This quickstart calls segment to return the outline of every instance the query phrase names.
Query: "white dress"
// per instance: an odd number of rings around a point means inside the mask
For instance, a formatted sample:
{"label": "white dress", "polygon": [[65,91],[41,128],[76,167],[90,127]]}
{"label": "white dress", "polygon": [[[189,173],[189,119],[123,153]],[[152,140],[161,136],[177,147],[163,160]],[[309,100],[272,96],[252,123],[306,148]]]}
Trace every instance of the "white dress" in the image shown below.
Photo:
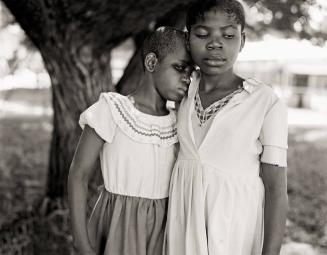
{"label": "white dress", "polygon": [[102,93],[98,101],[81,114],[79,123],[83,129],[86,123],[96,131],[96,132],[105,142],[100,154],[101,168],[105,189],[116,194],[154,199],[168,198],[169,185],[172,169],[176,159],[177,153],[177,146],[176,113],[172,109],[169,114],[165,116],[156,116],[147,114],[140,111],[135,108],[131,100],[127,97],[116,93],[110,92],[108,93]]}
{"label": "white dress", "polygon": [[172,110],[167,116],[155,116],[143,113],[137,110],[129,98],[116,93],[101,93],[100,99],[80,115],[80,124],[82,128],[86,125],[90,126],[105,141],[100,154],[101,168],[104,184],[88,223],[88,237],[97,255],[148,255],[161,255],[163,246],[164,234],[167,214],[169,185],[171,174],[177,153],[176,113]]}
{"label": "white dress", "polygon": [[[244,90],[232,98],[227,105],[214,115],[204,136],[195,126],[194,115],[194,97],[198,88],[199,80],[192,81],[187,97],[182,100],[178,115],[178,136],[180,144],[180,151],[171,177],[168,216],[164,249],[164,254],[173,255],[261,255],[263,238],[264,188],[260,175],[260,162],[268,163],[286,167],[287,137],[287,108],[275,94],[271,88],[252,79],[247,79],[243,84]],[[195,139],[199,135],[204,139]]]}

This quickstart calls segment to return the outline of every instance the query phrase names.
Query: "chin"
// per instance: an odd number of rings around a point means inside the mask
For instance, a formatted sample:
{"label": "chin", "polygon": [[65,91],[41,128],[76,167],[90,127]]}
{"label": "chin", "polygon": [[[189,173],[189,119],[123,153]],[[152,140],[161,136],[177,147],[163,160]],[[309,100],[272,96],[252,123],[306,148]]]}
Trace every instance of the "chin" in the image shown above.
{"label": "chin", "polygon": [[170,101],[177,102],[181,101],[182,98],[174,97],[172,97],[168,99]]}
{"label": "chin", "polygon": [[173,101],[179,103],[182,101],[183,97],[181,97],[175,100]]}
{"label": "chin", "polygon": [[206,67],[207,68],[203,68],[201,69],[200,67],[201,72],[206,75],[212,76],[221,74],[227,71],[229,69],[227,69],[223,67],[214,67],[210,68]]}
{"label": "chin", "polygon": [[179,95],[175,95],[177,96],[172,97],[169,99],[168,100],[176,102],[181,102],[184,96],[183,94],[183,96]]}

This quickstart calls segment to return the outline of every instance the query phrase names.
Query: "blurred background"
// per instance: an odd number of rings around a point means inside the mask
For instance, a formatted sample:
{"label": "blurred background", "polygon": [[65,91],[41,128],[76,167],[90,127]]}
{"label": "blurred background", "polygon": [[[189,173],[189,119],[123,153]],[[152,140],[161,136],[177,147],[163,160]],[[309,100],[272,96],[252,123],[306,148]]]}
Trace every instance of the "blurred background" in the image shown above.
{"label": "blurred background", "polygon": [[[71,237],[69,229],[66,182],[69,166],[80,132],[77,122],[80,113],[97,99],[101,92],[115,90],[125,94],[134,89],[141,70],[137,60],[139,46],[146,34],[159,25],[173,25],[182,29],[186,5],[189,1],[147,1],[118,3],[93,0],[82,2],[66,1],[26,1],[0,1],[0,254],[71,254]],[[288,180],[289,208],[285,241],[282,250],[282,255],[318,255],[327,254],[327,45],[327,0],[322,0],[244,1],[247,17],[247,41],[236,65],[237,72],[244,77],[253,77],[271,85],[288,106],[289,138],[288,163]],[[93,186],[94,194],[96,189],[97,177]]]}

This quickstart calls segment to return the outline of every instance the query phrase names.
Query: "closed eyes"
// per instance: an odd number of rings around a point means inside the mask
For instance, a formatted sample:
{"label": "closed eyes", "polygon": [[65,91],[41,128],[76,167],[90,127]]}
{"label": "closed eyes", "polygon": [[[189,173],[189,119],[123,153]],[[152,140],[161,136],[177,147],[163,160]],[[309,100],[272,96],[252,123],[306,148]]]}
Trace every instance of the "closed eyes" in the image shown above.
{"label": "closed eyes", "polygon": [[172,66],[179,72],[183,72],[186,68],[188,66],[182,65],[180,65],[176,64]]}
{"label": "closed eyes", "polygon": [[[201,39],[204,39],[209,37],[209,34],[195,34],[195,36]],[[222,36],[227,39],[231,39],[235,38],[235,35],[233,34],[223,34]]]}
{"label": "closed eyes", "polygon": [[176,64],[172,66],[174,67],[174,68],[177,72],[182,73],[188,72],[192,72],[193,68],[193,67],[189,65],[184,65]]}

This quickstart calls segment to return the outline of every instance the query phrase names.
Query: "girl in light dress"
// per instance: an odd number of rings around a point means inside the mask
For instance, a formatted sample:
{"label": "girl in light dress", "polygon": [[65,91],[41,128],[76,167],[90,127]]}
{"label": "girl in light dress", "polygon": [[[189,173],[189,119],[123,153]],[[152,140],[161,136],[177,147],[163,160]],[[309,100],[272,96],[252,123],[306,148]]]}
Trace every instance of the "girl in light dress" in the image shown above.
{"label": "girl in light dress", "polygon": [[[161,255],[166,219],[170,176],[177,153],[176,112],[166,107],[167,100],[180,101],[187,91],[189,85],[192,68],[190,64],[190,57],[186,49],[186,40],[185,33],[168,27],[164,27],[157,30],[146,39],[143,45],[143,53],[144,73],[140,88],[134,95],[125,96],[111,92],[101,94],[99,100],[81,114],[79,122],[83,131],[70,168],[68,184],[70,210],[72,222],[73,244],[76,253],[84,255],[125,255],[129,254],[138,255]],[[104,186],[88,222],[86,218],[86,200],[88,192],[87,187],[94,170],[94,165],[99,155]]]}
{"label": "girl in light dress", "polygon": [[285,226],[287,206],[286,172],[287,160],[287,107],[276,95],[271,87],[253,79],[244,79],[233,72],[233,66],[245,42],[245,20],[243,6],[237,0],[201,0],[191,5],[187,15],[187,28],[189,35],[189,47],[193,61],[200,69],[200,74],[192,81],[187,95],[182,101],[179,109],[177,131],[180,144],[180,149],[171,179],[167,225],[164,249],[164,255],[278,255],[281,245]]}

